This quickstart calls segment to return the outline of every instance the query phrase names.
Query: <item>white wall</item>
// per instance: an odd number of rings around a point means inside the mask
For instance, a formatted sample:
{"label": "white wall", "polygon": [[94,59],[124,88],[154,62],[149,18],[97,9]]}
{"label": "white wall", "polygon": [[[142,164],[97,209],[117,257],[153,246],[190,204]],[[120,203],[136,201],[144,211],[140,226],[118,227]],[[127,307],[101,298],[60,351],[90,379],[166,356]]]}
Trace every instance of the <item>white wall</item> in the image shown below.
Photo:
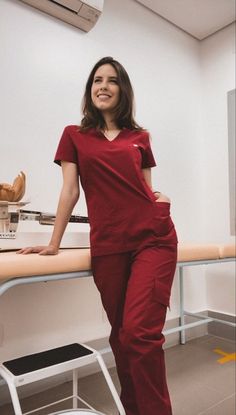
{"label": "white wall", "polygon": [[205,201],[206,223],[207,233],[206,237],[209,241],[230,242],[235,240],[230,235],[229,204],[228,156],[228,137],[227,114],[227,92],[235,88],[235,25],[231,25],[223,30],[213,35],[201,43],[201,72],[203,93],[202,94],[202,109],[204,144],[204,151],[202,157],[203,166],[205,171],[205,181],[206,197]]}
{"label": "white wall", "polygon": [[[230,236],[229,195],[228,160],[227,96],[227,92],[235,88],[235,25],[231,25],[203,41],[201,45],[201,69],[203,93],[202,96],[202,107],[204,142],[205,143],[202,161],[205,174],[205,219],[206,241],[224,243],[235,241],[235,237]],[[222,265],[207,267],[206,273],[207,277],[207,294],[208,308],[215,311],[219,311],[224,313],[235,314],[235,269],[232,265]]]}
{"label": "white wall", "polygon": [[[137,3],[133,0],[123,0],[122,4],[114,0],[106,0],[103,14],[94,29],[87,34],[31,8],[16,0],[0,0],[0,44],[1,122],[1,144],[0,153],[1,181],[10,182],[21,169],[27,173],[27,195],[31,200],[30,208],[39,210],[55,211],[61,180],[60,169],[52,161],[60,135],[65,125],[80,122],[80,103],[88,73],[95,62],[102,56],[111,55],[122,62],[129,72],[135,91],[138,122],[148,128],[152,135],[153,150],[159,166],[153,172],[155,186],[170,195],[173,200],[172,214],[181,241],[203,242],[209,239],[206,217],[212,222],[212,216],[206,216],[206,197],[209,190],[205,181],[209,163],[204,156],[207,138],[202,133],[202,85],[199,42]],[[99,296],[90,280],[48,284],[14,288],[4,295],[0,303],[0,324],[4,325],[4,339],[0,349],[1,360],[13,355],[30,352],[45,347],[45,340],[49,346],[60,345],[64,337],[67,342],[78,339],[84,341],[108,333],[108,326],[101,308]],[[187,295],[191,309],[207,309],[207,303],[204,274],[195,279],[195,270],[189,273]],[[178,315],[177,279],[173,289],[171,318]],[[82,214],[87,212],[83,200],[76,209]],[[220,212],[221,221],[227,211],[223,208]],[[221,181],[222,174],[219,169],[215,172]],[[217,194],[218,189],[211,186],[211,193]],[[220,111],[217,115],[223,119],[224,115]],[[223,234],[221,239],[226,240],[228,235]],[[33,230],[40,231],[35,223]],[[217,164],[211,157],[210,163]],[[225,158],[223,169],[227,167]]]}
{"label": "white wall", "polygon": [[[53,158],[61,132],[66,124],[80,122],[80,104],[88,74],[96,60],[105,55],[112,55],[122,62],[129,72],[135,90],[138,121],[150,130],[153,138],[153,147],[159,166],[154,173],[155,186],[168,193],[176,202],[173,206],[173,212],[180,239],[203,239],[202,233],[197,223],[191,220],[192,213],[201,221],[203,213],[198,203],[201,187],[199,180],[201,157],[201,137],[198,132],[200,84],[199,71],[199,43],[139,4],[132,0],[126,0],[121,3],[113,0],[105,1],[104,11],[97,25],[92,31],[86,34],[76,29],[15,0],[2,0],[1,5],[1,84],[2,107],[1,112],[1,181],[10,182],[21,169],[26,172],[28,180],[26,198],[31,198],[30,208],[50,211],[55,210],[61,181],[60,169],[52,164]],[[80,203],[76,210],[82,213],[86,211],[84,203]],[[23,224],[20,229],[24,230],[27,224]],[[192,188],[196,189],[193,195]]]}

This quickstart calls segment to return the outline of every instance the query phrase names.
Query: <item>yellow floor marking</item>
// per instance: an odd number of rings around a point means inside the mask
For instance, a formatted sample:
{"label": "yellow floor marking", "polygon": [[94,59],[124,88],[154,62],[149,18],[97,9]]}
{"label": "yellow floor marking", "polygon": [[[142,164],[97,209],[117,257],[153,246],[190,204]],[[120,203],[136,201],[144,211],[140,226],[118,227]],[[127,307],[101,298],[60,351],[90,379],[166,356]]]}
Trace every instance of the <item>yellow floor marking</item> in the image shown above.
{"label": "yellow floor marking", "polygon": [[225,356],[217,360],[218,363],[222,364],[226,363],[230,361],[236,361],[236,353],[227,353],[223,351],[220,349],[214,349],[213,351],[218,354]]}

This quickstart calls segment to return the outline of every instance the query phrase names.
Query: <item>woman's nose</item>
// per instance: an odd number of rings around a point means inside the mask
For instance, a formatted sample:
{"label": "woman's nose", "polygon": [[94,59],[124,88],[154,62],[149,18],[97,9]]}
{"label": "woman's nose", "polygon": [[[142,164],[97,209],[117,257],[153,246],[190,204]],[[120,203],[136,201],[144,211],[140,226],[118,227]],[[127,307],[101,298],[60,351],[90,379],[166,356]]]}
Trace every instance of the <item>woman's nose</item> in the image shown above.
{"label": "woman's nose", "polygon": [[100,86],[100,90],[106,90],[107,89],[107,85],[104,81]]}

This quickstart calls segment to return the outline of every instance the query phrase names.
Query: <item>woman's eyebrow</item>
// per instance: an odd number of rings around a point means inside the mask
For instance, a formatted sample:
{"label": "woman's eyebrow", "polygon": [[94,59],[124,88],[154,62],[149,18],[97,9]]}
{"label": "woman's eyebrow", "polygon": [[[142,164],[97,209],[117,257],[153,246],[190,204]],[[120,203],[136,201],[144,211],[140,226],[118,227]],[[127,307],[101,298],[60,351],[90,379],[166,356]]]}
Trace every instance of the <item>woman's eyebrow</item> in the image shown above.
{"label": "woman's eyebrow", "polygon": [[[108,76],[108,79],[113,79],[117,80],[119,78],[116,76]],[[104,77],[100,76],[95,76],[94,79],[101,79]]]}

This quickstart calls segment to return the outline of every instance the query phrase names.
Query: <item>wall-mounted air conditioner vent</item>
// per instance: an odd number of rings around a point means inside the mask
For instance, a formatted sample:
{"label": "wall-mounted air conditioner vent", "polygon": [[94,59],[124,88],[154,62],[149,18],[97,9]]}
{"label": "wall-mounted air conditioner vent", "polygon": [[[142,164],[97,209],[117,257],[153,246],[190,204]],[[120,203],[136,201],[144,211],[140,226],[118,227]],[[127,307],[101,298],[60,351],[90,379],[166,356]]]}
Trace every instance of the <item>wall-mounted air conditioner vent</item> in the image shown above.
{"label": "wall-mounted air conditioner vent", "polygon": [[19,0],[61,20],[79,28],[84,31],[88,32],[96,23],[103,10],[103,6],[104,0],[42,0]]}

